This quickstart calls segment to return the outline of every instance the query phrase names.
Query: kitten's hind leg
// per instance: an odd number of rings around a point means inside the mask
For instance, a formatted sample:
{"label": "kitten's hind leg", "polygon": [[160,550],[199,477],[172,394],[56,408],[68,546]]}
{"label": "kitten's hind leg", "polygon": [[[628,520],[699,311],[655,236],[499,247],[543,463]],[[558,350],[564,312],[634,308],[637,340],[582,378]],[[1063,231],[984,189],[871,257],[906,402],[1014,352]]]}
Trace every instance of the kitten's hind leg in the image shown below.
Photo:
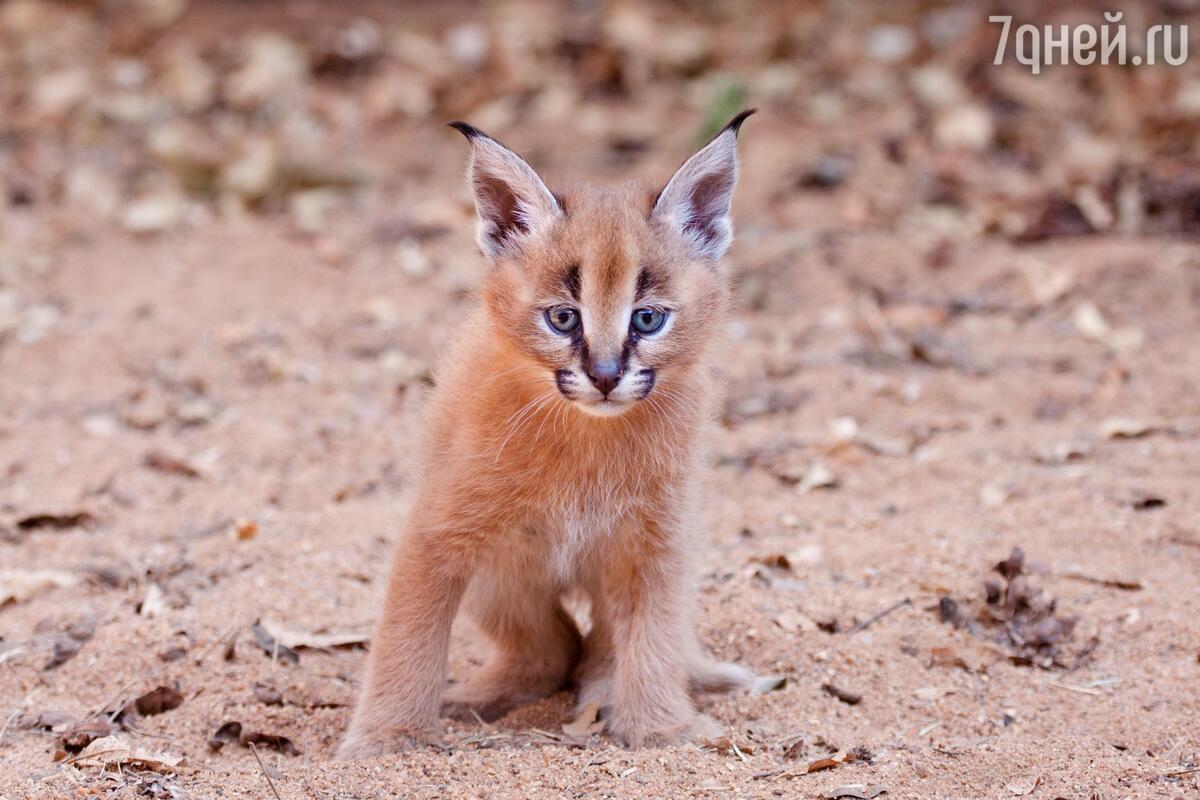
{"label": "kitten's hind leg", "polygon": [[499,718],[517,706],[544,698],[564,687],[579,659],[581,642],[575,623],[562,607],[560,600],[561,587],[543,582],[532,582],[529,573],[521,574],[509,569],[489,567],[487,571],[475,575],[463,604],[465,612],[492,641],[494,651],[486,664],[462,683],[449,686],[445,692],[443,714],[455,718],[473,721],[475,714],[488,721]]}

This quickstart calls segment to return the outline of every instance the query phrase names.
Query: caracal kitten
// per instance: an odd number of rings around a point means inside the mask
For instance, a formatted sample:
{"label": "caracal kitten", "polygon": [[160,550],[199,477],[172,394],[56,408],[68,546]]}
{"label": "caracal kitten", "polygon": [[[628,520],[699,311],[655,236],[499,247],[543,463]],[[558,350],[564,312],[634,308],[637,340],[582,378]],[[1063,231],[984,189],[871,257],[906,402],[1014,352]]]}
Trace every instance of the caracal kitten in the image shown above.
{"label": "caracal kitten", "polygon": [[[524,159],[467,123],[451,122],[471,143],[469,178],[478,215],[477,242],[492,264],[482,288],[482,305],[467,321],[439,373],[429,407],[420,486],[392,566],[384,609],[373,641],[365,683],[340,756],[354,758],[399,751],[437,733],[440,712],[490,719],[577,682],[579,707],[597,703],[609,734],[628,747],[663,744],[719,733],[716,722],[696,712],[692,694],[745,687],[754,677],[742,667],[706,659],[693,628],[693,578],[688,565],[701,522],[696,509],[707,425],[719,394],[710,346],[723,329],[729,289],[717,262],[732,241],[731,201],[738,170],[736,140],[749,111],[740,114],[680,168],[660,192],[634,187],[552,193]],[[445,686],[448,643],[453,619],[460,606],[495,645],[491,660],[462,684]],[[567,593],[590,602],[590,627],[583,636],[562,604]]]}

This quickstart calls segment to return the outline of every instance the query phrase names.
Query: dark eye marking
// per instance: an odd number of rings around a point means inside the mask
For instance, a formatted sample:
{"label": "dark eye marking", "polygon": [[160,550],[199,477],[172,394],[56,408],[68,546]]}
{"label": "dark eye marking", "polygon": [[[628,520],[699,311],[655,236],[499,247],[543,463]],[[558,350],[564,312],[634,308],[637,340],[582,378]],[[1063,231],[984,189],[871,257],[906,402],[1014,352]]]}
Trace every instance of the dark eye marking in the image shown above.
{"label": "dark eye marking", "polygon": [[648,396],[654,387],[656,382],[656,370],[647,368],[639,371],[638,376],[640,382],[637,388],[638,400],[644,399]]}
{"label": "dark eye marking", "polygon": [[575,394],[572,388],[573,378],[570,371],[565,369],[558,369],[555,373],[555,377],[556,385],[560,392],[569,399],[574,399]]}
{"label": "dark eye marking", "polygon": [[640,301],[650,294],[657,292],[661,292],[665,290],[667,281],[662,274],[648,267],[643,267],[638,274],[635,293],[635,300]]}
{"label": "dark eye marking", "polygon": [[567,269],[563,277],[563,284],[571,298],[577,302],[580,300],[581,288],[580,266],[577,264],[572,264]]}

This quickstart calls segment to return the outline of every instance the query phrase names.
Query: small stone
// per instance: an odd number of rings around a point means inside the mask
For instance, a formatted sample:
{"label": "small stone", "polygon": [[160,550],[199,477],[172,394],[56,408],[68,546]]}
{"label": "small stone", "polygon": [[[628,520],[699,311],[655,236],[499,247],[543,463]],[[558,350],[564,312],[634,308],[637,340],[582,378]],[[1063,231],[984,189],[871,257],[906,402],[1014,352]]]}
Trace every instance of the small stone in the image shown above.
{"label": "small stone", "polygon": [[946,109],[938,115],[934,127],[934,141],[940,147],[946,149],[959,149],[975,151],[985,150],[992,143],[994,135],[994,125],[990,114],[982,107],[974,105],[960,105]]}
{"label": "small stone", "polygon": [[881,25],[871,30],[868,34],[866,44],[866,50],[869,57],[876,61],[887,64],[893,64],[903,61],[910,56],[916,46],[916,38],[912,30],[906,26],[896,25]]}
{"label": "small stone", "polygon": [[139,234],[149,234],[162,232],[178,226],[183,221],[185,206],[182,197],[174,193],[160,192],[139,198],[127,205],[122,215],[122,225],[128,231]]}

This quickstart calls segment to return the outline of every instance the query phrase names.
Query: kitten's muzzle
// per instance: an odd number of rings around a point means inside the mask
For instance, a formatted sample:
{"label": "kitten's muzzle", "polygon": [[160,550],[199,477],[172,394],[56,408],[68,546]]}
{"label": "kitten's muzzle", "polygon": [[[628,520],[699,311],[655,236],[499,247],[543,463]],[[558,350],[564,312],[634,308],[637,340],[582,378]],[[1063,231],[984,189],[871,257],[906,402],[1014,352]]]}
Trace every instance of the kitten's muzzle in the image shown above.
{"label": "kitten's muzzle", "polygon": [[603,359],[589,358],[584,365],[587,376],[600,393],[606,397],[617,387],[624,372],[624,365],[619,359]]}

